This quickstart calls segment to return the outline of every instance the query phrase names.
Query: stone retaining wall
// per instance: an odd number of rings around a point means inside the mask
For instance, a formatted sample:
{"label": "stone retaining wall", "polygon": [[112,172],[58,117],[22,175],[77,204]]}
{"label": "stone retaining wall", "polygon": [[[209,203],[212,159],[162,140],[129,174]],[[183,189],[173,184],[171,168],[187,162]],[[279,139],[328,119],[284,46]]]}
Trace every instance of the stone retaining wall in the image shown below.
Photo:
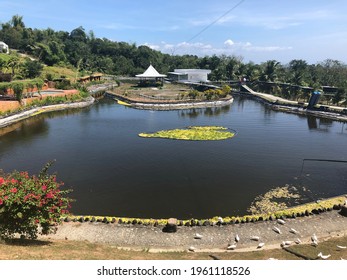
{"label": "stone retaining wall", "polygon": [[137,109],[160,110],[177,110],[182,109],[201,108],[220,107],[228,105],[232,103],[233,102],[233,98],[232,98],[228,100],[218,101],[199,102],[185,103],[168,103],[164,104],[160,103],[142,103],[138,102],[134,103],[131,103],[132,107],[136,108]]}
{"label": "stone retaining wall", "polygon": [[22,120],[41,113],[54,111],[58,111],[71,108],[81,108],[89,106],[94,103],[94,98],[92,97],[87,97],[89,98],[85,100],[87,101],[72,103],[68,103],[52,105],[45,106],[39,107],[34,108],[5,118],[0,119],[0,128],[5,127],[12,124]]}
{"label": "stone retaining wall", "polygon": [[152,100],[147,102],[148,101],[138,101],[134,99],[127,98],[121,95],[116,94],[112,92],[106,92],[106,97],[114,98],[124,102],[129,103],[132,107],[137,109],[156,110],[177,110],[182,109],[201,108],[220,107],[224,106],[229,105],[233,102],[233,97],[223,99],[215,101],[195,101],[191,100],[187,101],[177,100],[163,100],[156,102]]}

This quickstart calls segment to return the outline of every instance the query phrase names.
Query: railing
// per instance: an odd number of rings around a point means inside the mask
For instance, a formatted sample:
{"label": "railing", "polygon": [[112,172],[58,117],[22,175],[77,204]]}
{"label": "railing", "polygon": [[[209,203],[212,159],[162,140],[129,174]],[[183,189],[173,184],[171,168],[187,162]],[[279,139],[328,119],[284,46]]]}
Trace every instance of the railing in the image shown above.
{"label": "railing", "polygon": [[[145,94],[141,94],[140,92],[139,96],[150,99],[157,100],[171,100],[174,98],[167,96],[150,96]],[[178,99],[178,97],[177,95],[175,99],[179,100]]]}

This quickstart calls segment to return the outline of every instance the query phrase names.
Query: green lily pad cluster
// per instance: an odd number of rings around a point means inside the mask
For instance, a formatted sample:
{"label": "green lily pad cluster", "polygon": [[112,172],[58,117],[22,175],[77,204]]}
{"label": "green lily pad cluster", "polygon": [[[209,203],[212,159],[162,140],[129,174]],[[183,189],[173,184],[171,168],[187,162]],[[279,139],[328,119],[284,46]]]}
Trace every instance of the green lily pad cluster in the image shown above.
{"label": "green lily pad cluster", "polygon": [[235,133],[222,126],[190,126],[185,129],[180,129],[164,130],[153,133],[140,133],[138,136],[148,138],[161,138],[181,140],[199,141],[204,140],[210,140],[208,141],[217,140],[223,140],[231,138],[235,136]]}

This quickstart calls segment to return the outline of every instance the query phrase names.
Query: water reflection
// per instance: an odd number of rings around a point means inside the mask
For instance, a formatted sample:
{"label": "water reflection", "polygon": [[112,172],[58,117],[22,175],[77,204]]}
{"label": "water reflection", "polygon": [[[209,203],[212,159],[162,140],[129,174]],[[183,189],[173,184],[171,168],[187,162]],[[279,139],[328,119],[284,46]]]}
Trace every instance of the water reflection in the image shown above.
{"label": "water reflection", "polygon": [[331,128],[333,124],[333,120],[328,119],[324,118],[319,118],[311,115],[307,115],[307,123],[310,130],[314,130],[327,131]]}
{"label": "water reflection", "polygon": [[2,129],[0,129],[0,136],[2,136],[6,134],[8,134],[6,138],[0,137],[0,141],[8,141],[12,142],[14,140],[19,140],[28,139],[35,135],[41,134],[47,134],[49,128],[47,123],[45,120],[46,116],[41,115],[37,115],[37,116],[27,119],[17,123],[15,123]]}
{"label": "water reflection", "polygon": [[199,108],[194,108],[190,109],[182,110],[177,111],[179,117],[184,118],[188,117],[189,118],[196,118],[201,115],[209,117],[222,115],[223,114],[227,114],[231,110],[231,106],[229,105],[221,107]]}

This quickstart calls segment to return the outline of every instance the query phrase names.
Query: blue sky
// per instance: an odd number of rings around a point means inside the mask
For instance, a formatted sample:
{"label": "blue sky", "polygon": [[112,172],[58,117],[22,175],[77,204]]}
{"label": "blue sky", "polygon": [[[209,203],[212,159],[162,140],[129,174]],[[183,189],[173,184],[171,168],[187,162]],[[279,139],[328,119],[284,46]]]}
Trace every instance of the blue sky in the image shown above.
{"label": "blue sky", "polygon": [[[22,16],[27,27],[44,29],[49,27],[57,31],[62,30],[69,32],[81,25],[87,32],[93,30],[96,37],[148,46],[165,53],[176,54],[193,54],[201,56],[210,55],[234,55],[243,57],[244,62],[252,61],[258,63],[272,59],[285,63],[293,59],[303,59],[311,63],[319,62],[329,58],[347,62],[347,1],[343,0],[216,0],[153,0],[149,1],[141,0],[104,0],[100,1],[78,0],[62,0],[58,1],[46,0],[0,0],[0,23],[9,21],[14,14]],[[225,13],[238,4],[237,8]],[[209,27],[199,35],[208,25]]]}

